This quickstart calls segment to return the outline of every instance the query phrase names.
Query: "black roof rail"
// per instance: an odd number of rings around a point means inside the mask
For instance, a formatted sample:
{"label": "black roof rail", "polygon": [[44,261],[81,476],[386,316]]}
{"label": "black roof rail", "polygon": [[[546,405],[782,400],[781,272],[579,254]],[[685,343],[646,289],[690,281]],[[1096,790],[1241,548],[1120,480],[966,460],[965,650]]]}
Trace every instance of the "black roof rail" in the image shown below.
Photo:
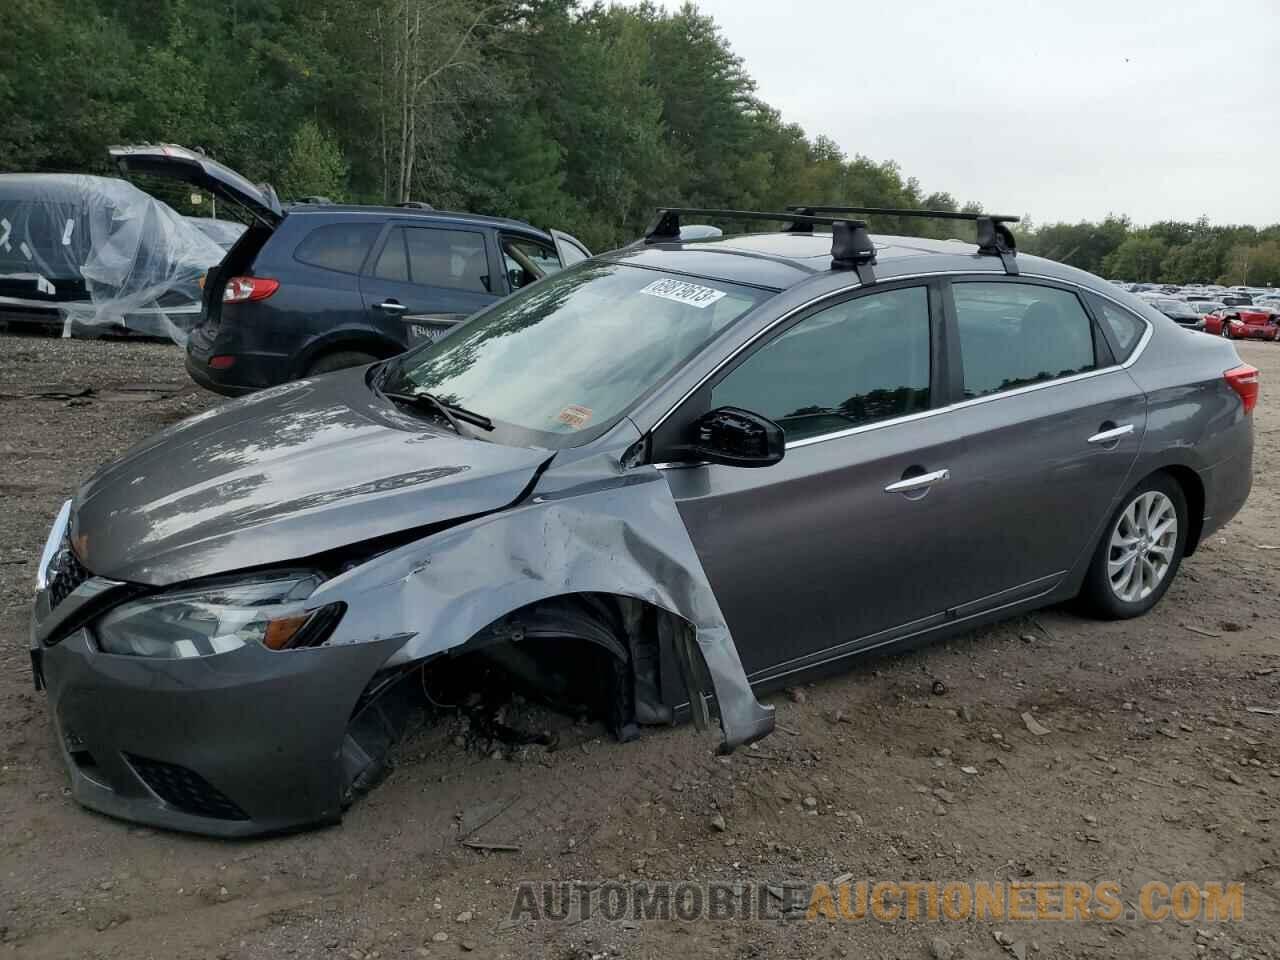
{"label": "black roof rail", "polygon": [[426,210],[432,210],[436,209],[431,204],[424,201],[415,201],[411,200],[397,203],[396,206],[402,208],[406,208]]}
{"label": "black roof rail", "polygon": [[648,244],[680,241],[681,216],[690,216],[738,221],[766,221],[787,223],[791,232],[812,232],[813,225],[827,225],[832,227],[832,269],[855,269],[863,286],[875,283],[875,274],[872,268],[876,261],[876,253],[864,221],[841,217],[820,215],[815,211],[790,210],[782,212],[734,210],[728,209],[661,207],[645,232],[644,243]]}
{"label": "black roof rail", "polygon": [[1010,215],[948,211],[842,206],[812,205],[788,205],[788,210],[807,215],[828,214],[847,214],[876,215],[968,221],[976,223],[979,254],[999,256],[1008,275],[1018,275],[1019,269],[1016,260],[1016,240],[1012,232],[1005,224],[1020,222],[1020,217]]}

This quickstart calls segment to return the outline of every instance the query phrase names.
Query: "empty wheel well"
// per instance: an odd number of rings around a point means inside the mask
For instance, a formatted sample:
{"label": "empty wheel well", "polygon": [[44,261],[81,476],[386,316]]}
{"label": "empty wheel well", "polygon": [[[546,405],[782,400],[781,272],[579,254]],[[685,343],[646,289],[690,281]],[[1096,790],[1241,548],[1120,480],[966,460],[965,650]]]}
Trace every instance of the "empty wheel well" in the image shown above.
{"label": "empty wheel well", "polygon": [[515,743],[543,743],[541,736],[507,726],[493,708],[513,701],[515,693],[529,693],[559,714],[594,716],[620,741],[636,738],[640,726],[673,722],[672,704],[681,702],[671,689],[679,669],[670,661],[674,638],[692,629],[686,620],[640,599],[609,594],[581,593],[550,598],[516,610],[483,628],[464,644],[428,658],[387,670],[374,677],[353,709],[342,748],[342,805],[376,785],[392,766],[391,750],[426,710],[464,710],[482,720],[486,734]]}
{"label": "empty wheel well", "polygon": [[1190,556],[1197,547],[1202,533],[1205,508],[1205,492],[1203,483],[1196,471],[1187,466],[1177,465],[1163,468],[1160,472],[1169,475],[1179,484],[1187,504],[1189,526],[1184,554]]}
{"label": "empty wheel well", "polygon": [[614,735],[623,740],[634,737],[640,724],[664,724],[672,722],[670,685],[674,678],[668,675],[664,697],[663,659],[671,674],[670,652],[673,636],[689,626],[685,620],[650,603],[630,597],[609,594],[585,593],[549,598],[511,612],[476,634],[465,644],[449,652],[449,659],[460,667],[462,659],[474,657],[496,667],[549,702],[558,702],[573,708],[584,707],[604,721]]}

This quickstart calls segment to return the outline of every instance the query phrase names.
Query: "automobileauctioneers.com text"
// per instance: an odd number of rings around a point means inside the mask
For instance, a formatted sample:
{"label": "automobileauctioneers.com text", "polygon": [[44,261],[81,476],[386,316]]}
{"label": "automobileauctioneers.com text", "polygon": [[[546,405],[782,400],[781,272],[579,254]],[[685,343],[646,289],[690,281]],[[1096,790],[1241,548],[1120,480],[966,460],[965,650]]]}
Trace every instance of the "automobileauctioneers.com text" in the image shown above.
{"label": "automobileauctioneers.com text", "polygon": [[595,917],[608,921],[789,920],[841,922],[1060,921],[1068,922],[1165,921],[1225,922],[1244,919],[1244,882],[1149,881],[1127,890],[1117,881],[927,881],[856,879],[850,877],[807,885],[715,882],[618,881],[520,882],[510,914],[512,920],[581,921]]}

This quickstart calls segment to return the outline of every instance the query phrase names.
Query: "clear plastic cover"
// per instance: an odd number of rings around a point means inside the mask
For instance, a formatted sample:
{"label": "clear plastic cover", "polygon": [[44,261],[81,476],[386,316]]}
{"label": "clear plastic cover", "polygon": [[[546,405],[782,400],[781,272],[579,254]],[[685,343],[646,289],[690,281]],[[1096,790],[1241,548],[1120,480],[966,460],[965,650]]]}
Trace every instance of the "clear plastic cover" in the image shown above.
{"label": "clear plastic cover", "polygon": [[182,345],[199,315],[202,277],[225,255],[222,247],[175,210],[124,180],[80,175],[38,174],[0,174],[0,313],[24,319],[60,323],[63,335],[105,333],[122,326],[135,333],[169,338]]}

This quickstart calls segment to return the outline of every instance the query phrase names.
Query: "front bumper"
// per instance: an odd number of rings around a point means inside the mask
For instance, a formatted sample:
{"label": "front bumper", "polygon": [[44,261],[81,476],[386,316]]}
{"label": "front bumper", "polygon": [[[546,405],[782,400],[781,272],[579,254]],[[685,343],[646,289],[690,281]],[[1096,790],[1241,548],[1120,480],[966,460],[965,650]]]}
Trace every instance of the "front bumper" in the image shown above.
{"label": "front bumper", "polygon": [[73,795],[82,805],[118,818],[160,827],[226,837],[271,833],[339,821],[351,778],[342,761],[353,711],[370,680],[407,637],[279,653],[255,645],[213,656],[180,660],[163,660],[101,653],[86,628],[79,628],[49,647],[32,633],[33,658],[47,691],[55,734],[70,774]]}

